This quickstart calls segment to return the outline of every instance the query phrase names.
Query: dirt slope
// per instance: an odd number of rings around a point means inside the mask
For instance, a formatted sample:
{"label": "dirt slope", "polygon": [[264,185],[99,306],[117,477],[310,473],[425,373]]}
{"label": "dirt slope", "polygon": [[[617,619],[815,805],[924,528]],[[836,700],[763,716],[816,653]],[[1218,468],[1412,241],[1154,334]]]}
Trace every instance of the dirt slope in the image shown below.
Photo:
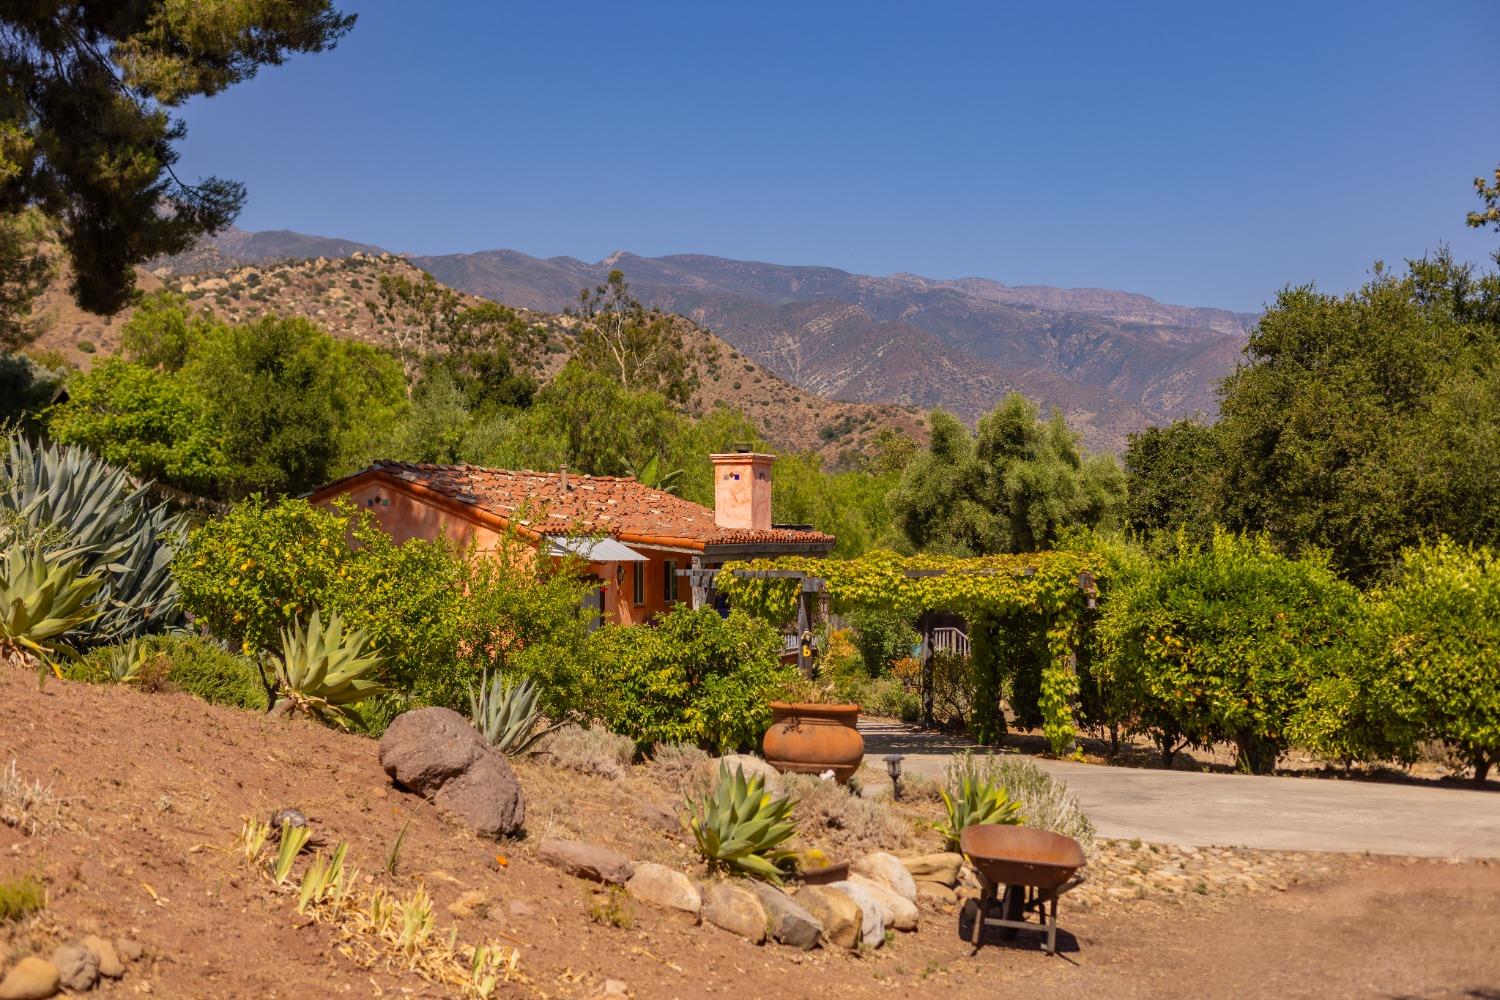
{"label": "dirt slope", "polygon": [[[0,667],[0,770],[14,760],[19,775],[48,784],[60,801],[31,836],[0,823],[0,880],[35,871],[46,879],[51,903],[41,919],[0,928],[0,961],[93,931],[131,936],[145,946],[146,956],[100,994],[199,997],[442,996],[446,993],[394,968],[363,968],[341,953],[334,929],[296,919],[292,899],[275,897],[230,849],[244,817],[299,806],[328,841],[348,841],[352,863],[398,893],[426,884],[444,926],[457,925],[461,942],[492,940],[517,946],[525,982],[506,986],[505,996],[593,997],[608,978],[624,980],[635,997],[987,996],[1236,997],[1484,996],[1500,983],[1500,952],[1489,946],[1500,920],[1500,866],[1431,864],[1369,859],[1317,859],[1323,875],[1261,896],[1121,899],[1085,909],[1063,904],[1066,957],[1048,960],[1030,943],[969,954],[948,913],[925,911],[925,928],[867,956],[753,946],[726,933],[637,906],[629,930],[589,922],[590,887],[536,862],[533,843],[542,836],[587,834],[637,856],[688,866],[682,840],[639,821],[641,803],[664,801],[639,770],[617,780],[566,774],[532,762],[521,767],[531,839],[498,845],[479,841],[445,822],[425,802],[389,787],[371,740],[205,704],[187,696],[51,681],[39,692],[34,674]],[[488,908],[459,920],[445,909],[470,889],[486,894]],[[394,878],[382,870],[394,841],[410,822]]]}

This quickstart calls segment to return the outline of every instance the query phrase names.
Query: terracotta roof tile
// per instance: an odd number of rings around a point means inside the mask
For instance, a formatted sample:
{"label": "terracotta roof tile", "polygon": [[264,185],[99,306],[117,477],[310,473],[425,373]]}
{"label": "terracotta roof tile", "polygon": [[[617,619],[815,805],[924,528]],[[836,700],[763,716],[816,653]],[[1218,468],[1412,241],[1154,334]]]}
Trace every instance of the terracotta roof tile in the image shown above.
{"label": "terracotta roof tile", "polygon": [[574,530],[602,534],[647,545],[648,540],[677,540],[677,544],[698,549],[707,544],[805,544],[826,548],[835,538],[821,532],[784,528],[758,529],[727,529],[717,526],[712,509],[643,485],[629,477],[591,476],[568,473],[568,489],[563,489],[561,473],[505,470],[466,465],[416,464],[384,461],[375,463],[373,468],[534,529],[544,534]]}

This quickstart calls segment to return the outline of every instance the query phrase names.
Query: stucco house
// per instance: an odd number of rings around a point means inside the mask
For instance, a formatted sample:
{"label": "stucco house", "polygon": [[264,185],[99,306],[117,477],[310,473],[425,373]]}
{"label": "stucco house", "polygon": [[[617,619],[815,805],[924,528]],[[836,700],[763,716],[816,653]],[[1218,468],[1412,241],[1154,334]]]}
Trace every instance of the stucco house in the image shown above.
{"label": "stucco house", "polygon": [[379,462],[360,472],[317,489],[309,497],[310,503],[329,504],[342,495],[372,512],[379,524],[398,540],[445,537],[481,552],[495,549],[509,531],[541,554],[559,558],[571,552],[587,560],[588,572],[602,583],[594,598],[602,616],[624,624],[641,623],[679,601],[697,606],[714,601],[707,572],[729,561],[787,554],[824,555],[832,549],[835,537],[799,526],[778,526],[771,523],[771,472],[774,455],[741,452],[711,456],[715,477],[715,506],[711,509],[624,477],[590,476],[559,472],[510,471],[473,466]]}

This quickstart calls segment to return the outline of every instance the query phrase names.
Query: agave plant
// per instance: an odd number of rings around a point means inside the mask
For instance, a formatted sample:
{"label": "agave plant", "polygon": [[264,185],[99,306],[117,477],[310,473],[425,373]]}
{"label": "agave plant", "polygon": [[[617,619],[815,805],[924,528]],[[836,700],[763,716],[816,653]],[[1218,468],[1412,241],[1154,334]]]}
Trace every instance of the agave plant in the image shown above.
{"label": "agave plant", "polygon": [[101,585],[100,576],[80,576],[80,561],[51,558],[37,546],[18,546],[12,548],[0,565],[0,659],[29,665],[37,663],[44,676],[47,665],[61,677],[56,661],[58,652],[75,657],[76,651],[61,637],[96,618],[99,612],[94,598]]}
{"label": "agave plant", "polygon": [[153,655],[151,647],[145,639],[133,638],[124,643],[107,648],[107,667],[110,678],[116,683],[131,684],[140,682],[145,675],[145,667]]}
{"label": "agave plant", "polygon": [[549,730],[537,731],[536,724],[540,716],[536,686],[532,678],[524,678],[517,684],[509,683],[498,673],[487,679],[478,690],[470,689],[471,720],[489,744],[510,756],[521,755]]}
{"label": "agave plant", "polygon": [[175,583],[170,573],[171,559],[184,519],[170,514],[165,504],[151,503],[147,485],[134,485],[124,470],[113,467],[85,449],[60,445],[34,446],[14,432],[0,449],[0,546],[38,545],[54,555],[81,561],[81,575],[100,575],[99,613],[78,638],[90,644],[108,643],[167,629],[181,620]]}
{"label": "agave plant", "polygon": [[792,856],[790,852],[777,847],[794,835],[797,826],[790,816],[795,802],[787,798],[774,798],[764,790],[764,776],[758,775],[747,779],[742,768],[736,767],[732,774],[726,764],[721,763],[717,787],[697,806],[688,802],[693,815],[690,824],[699,850],[711,868],[732,870],[780,885],[783,877],[778,863]]}
{"label": "agave plant", "polygon": [[282,630],[282,652],[276,667],[279,689],[272,711],[284,712],[295,711],[346,726],[364,724],[355,704],[388,690],[374,678],[384,662],[378,654],[367,652],[368,640],[364,631],[345,632],[338,612],[330,614],[326,627],[315,609],[305,627],[300,622]]}
{"label": "agave plant", "polygon": [[940,793],[946,809],[946,820],[931,825],[947,839],[949,850],[958,851],[963,830],[969,826],[981,824],[999,824],[1018,825],[1023,821],[1019,803],[1011,800],[1005,788],[981,777],[962,775],[951,795],[949,789],[943,789]]}

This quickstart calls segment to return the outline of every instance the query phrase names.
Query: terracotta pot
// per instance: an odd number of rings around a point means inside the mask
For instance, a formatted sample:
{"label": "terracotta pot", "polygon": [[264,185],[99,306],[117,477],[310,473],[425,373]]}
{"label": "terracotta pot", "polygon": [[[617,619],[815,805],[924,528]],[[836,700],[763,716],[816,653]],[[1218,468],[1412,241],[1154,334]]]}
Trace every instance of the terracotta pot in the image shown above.
{"label": "terracotta pot", "polygon": [[859,767],[864,756],[864,742],[856,727],[860,706],[856,704],[831,705],[772,702],[773,723],[763,738],[763,757],[779,771],[818,774],[831,770],[840,784],[846,783]]}

